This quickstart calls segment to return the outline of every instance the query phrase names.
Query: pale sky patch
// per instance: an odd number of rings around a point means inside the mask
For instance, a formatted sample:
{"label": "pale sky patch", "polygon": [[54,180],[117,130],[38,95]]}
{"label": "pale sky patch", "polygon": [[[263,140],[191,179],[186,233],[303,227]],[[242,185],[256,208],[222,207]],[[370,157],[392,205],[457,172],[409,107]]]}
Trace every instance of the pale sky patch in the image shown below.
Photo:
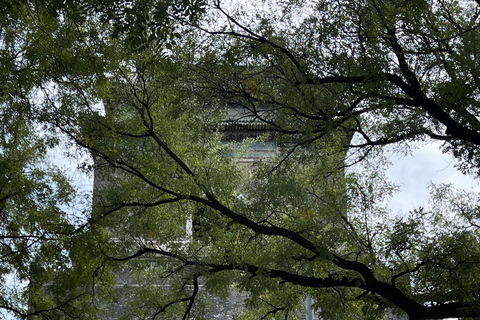
{"label": "pale sky patch", "polygon": [[456,188],[480,192],[480,180],[474,176],[463,175],[459,170],[455,168],[455,162],[451,155],[444,154],[439,150],[439,146],[435,144],[430,144],[413,151],[411,154],[404,157],[400,157],[396,155],[391,156],[390,160],[392,164],[386,173],[389,180],[400,185],[401,191],[393,197],[389,204],[389,208],[395,213],[406,213],[420,206],[426,207],[428,204],[429,191],[428,186],[433,183],[434,184],[446,183],[451,184]]}

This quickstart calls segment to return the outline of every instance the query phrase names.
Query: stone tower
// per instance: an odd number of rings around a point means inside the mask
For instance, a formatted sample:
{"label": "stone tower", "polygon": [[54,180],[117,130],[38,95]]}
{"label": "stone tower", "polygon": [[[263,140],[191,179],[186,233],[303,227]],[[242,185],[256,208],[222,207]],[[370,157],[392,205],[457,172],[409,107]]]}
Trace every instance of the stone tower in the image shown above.
{"label": "stone tower", "polygon": [[[222,125],[223,136],[222,143],[230,145],[231,154],[228,156],[236,157],[239,164],[248,166],[257,160],[270,158],[276,154],[277,148],[271,136],[266,134],[270,125],[263,122],[257,121],[250,117],[243,114],[242,107],[238,106],[229,106],[228,111],[228,119]],[[223,298],[204,292],[211,304],[210,311],[207,316],[210,319],[221,319],[236,320],[239,312],[243,309],[244,300],[244,296],[239,292],[232,290],[227,298]],[[128,270],[123,270],[117,273],[114,287],[118,298],[114,304],[105,306],[105,313],[101,315],[103,319],[110,320],[119,320],[128,309],[128,303],[125,298],[130,288],[136,285],[132,281]],[[102,160],[96,160],[95,164],[94,187],[94,205],[99,205],[101,201],[99,195],[103,189],[119,178],[120,173]],[[309,320],[317,320],[311,308],[312,300],[305,301],[308,309],[300,314],[300,319]],[[246,139],[252,139],[253,142],[249,144],[247,151],[239,155],[236,147]],[[187,233],[191,230],[195,230],[195,226],[187,225],[185,229]],[[262,137],[260,141],[255,141],[258,137]],[[203,286],[200,282],[200,291]],[[194,224],[194,218],[192,218]]]}
{"label": "stone tower", "polygon": [[[267,124],[242,116],[240,107],[230,106],[228,109],[228,119],[222,124],[220,129],[223,133],[222,143],[231,145],[231,154],[228,156],[237,157],[239,163],[247,166],[257,160],[268,158],[275,154],[276,148],[274,141],[270,138],[265,138],[260,142],[253,142],[248,149],[248,151],[240,156],[237,153],[237,146],[246,138],[253,139],[264,136],[267,128]],[[207,316],[210,319],[222,319],[236,320],[239,312],[243,309],[244,296],[240,293],[232,290],[228,297],[222,298],[206,292],[203,288],[203,284],[200,282],[200,289],[210,302],[210,310]],[[126,298],[130,289],[136,285],[131,279],[129,270],[122,270],[116,274],[114,289],[117,296],[116,302],[110,305],[103,306],[105,311],[101,316],[104,320],[117,320],[121,319],[125,312],[128,312],[128,302]],[[105,161],[97,159],[95,160],[94,183],[94,196],[93,203],[94,207],[102,205],[103,201],[100,196],[103,190],[107,188],[118,179],[121,178],[121,173],[117,170],[113,168]],[[192,232],[195,228],[191,221],[187,221],[187,225],[184,230],[187,234]],[[193,224],[195,224],[194,217],[192,217]]]}

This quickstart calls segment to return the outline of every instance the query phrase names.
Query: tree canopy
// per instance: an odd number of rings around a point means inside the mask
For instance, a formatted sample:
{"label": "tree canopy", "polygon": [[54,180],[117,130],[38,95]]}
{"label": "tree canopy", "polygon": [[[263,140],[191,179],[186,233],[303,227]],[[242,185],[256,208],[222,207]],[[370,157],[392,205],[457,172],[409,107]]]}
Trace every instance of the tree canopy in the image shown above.
{"label": "tree canopy", "polygon": [[[325,319],[381,319],[387,311],[406,315],[411,319],[480,318],[480,247],[478,194],[443,185],[432,187],[431,206],[418,208],[400,217],[389,212],[385,203],[397,187],[385,179],[382,154],[440,140],[443,152],[451,154],[464,174],[476,175],[480,170],[479,68],[480,2],[367,0],[267,1],[259,3],[223,3],[219,1],[75,1],[3,2],[0,12],[0,84],[1,126],[0,155],[1,271],[4,279],[0,293],[0,307],[19,318],[103,318],[116,294],[115,284],[124,281],[136,284],[122,294],[127,301],[124,318],[183,319],[208,317],[208,294],[227,296],[233,289],[246,295],[242,319],[295,319],[307,294],[314,299],[317,312]],[[97,177],[91,205],[63,171],[48,160],[54,147],[63,147],[67,156],[92,155],[77,167]],[[248,122],[262,123],[264,134],[226,144],[226,134],[233,124],[248,132]],[[274,142],[275,151],[248,164],[238,161],[258,145]]]}

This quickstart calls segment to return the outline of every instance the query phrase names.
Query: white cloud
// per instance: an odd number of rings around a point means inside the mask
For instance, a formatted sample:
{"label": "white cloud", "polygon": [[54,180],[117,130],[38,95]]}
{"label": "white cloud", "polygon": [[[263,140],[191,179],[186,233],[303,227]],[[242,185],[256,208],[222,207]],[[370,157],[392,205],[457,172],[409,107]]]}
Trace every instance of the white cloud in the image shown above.
{"label": "white cloud", "polygon": [[480,181],[473,176],[468,176],[464,175],[454,167],[455,162],[450,155],[444,154],[440,151],[438,145],[427,145],[411,153],[413,154],[400,158],[394,154],[390,160],[393,164],[386,173],[388,178],[401,186],[401,191],[393,197],[389,204],[394,213],[401,211],[405,213],[419,206],[426,206],[428,202],[429,191],[428,188],[429,184],[449,183],[453,185],[457,188],[480,191]]}

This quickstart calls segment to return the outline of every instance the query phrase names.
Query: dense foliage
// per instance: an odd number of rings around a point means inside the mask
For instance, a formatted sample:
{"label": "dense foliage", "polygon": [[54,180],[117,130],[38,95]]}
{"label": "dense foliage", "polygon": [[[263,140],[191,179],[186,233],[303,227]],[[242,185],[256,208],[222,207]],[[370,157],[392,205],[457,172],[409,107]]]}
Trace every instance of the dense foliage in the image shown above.
{"label": "dense foliage", "polygon": [[[0,306],[18,317],[83,318],[104,317],[123,282],[135,284],[124,288],[121,298],[127,300],[124,318],[208,318],[208,293],[226,297],[233,289],[245,295],[242,319],[295,319],[307,294],[314,299],[317,311],[325,319],[381,319],[387,311],[405,314],[411,319],[479,318],[480,255],[478,195],[440,185],[432,190],[432,205],[395,218],[385,208],[385,200],[396,189],[384,178],[382,152],[387,148],[400,149],[439,140],[443,151],[453,155],[464,174],[478,174],[480,166],[478,151],[480,140],[479,99],[480,2],[471,1],[320,0],[307,2],[287,1],[237,4],[195,1],[162,1],[100,2],[90,1],[4,2],[0,11],[0,56],[1,140],[0,150],[1,270],[4,280]],[[78,201],[81,197],[61,171],[48,162],[48,151],[61,143],[70,156],[89,153],[96,163],[92,210]],[[231,126],[243,126],[247,120],[263,124],[264,134],[233,143],[224,143]],[[275,151],[248,164],[238,159],[248,158],[253,149],[275,142]],[[93,170],[89,160],[79,165],[85,171]]]}

